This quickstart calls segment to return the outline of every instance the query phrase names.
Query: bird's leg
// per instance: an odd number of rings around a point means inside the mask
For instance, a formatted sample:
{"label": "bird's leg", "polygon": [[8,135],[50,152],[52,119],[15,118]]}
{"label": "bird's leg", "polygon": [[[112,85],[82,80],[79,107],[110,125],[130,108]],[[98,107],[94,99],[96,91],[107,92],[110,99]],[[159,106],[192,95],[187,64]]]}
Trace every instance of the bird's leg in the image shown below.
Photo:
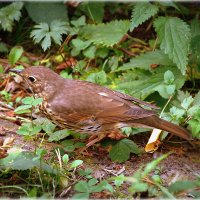
{"label": "bird's leg", "polygon": [[108,137],[115,140],[121,140],[119,139],[127,138],[127,136],[122,133],[119,129],[115,129],[112,131],[108,134],[107,133],[107,137]]}
{"label": "bird's leg", "polygon": [[102,139],[106,137],[107,134],[103,133],[97,133],[99,134],[94,134],[90,137],[88,141],[90,141],[85,145],[88,147],[92,146],[93,145],[97,142],[101,141]]}

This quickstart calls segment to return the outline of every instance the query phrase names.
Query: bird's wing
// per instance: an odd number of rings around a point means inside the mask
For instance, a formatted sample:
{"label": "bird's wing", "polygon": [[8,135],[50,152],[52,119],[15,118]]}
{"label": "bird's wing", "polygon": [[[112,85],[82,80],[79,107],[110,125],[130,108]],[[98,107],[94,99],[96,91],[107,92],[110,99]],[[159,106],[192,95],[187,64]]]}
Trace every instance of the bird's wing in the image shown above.
{"label": "bird's wing", "polygon": [[[121,122],[130,120],[137,119],[153,115],[155,115],[154,111],[144,109],[139,106],[134,104],[119,96],[112,92],[112,90],[105,90],[105,88],[95,84],[91,84],[87,82],[73,81],[67,83],[63,89],[63,91],[66,95],[55,95],[55,98],[50,102],[52,109],[58,111],[59,115],[67,121],[71,121],[75,123],[80,123],[88,120],[89,118],[92,124],[92,119],[98,120],[99,122],[104,123]],[[63,100],[63,96],[65,97]]]}

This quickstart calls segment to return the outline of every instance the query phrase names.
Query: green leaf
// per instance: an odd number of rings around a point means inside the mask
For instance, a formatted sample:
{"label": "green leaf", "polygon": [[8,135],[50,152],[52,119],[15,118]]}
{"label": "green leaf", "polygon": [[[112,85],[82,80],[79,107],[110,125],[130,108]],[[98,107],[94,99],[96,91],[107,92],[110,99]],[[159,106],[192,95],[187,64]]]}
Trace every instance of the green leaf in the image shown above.
{"label": "green leaf", "polygon": [[61,2],[26,2],[25,7],[30,17],[31,17],[34,22],[39,23],[45,23],[49,24],[53,21],[55,20],[68,21],[67,8],[65,4]]}
{"label": "green leaf", "polygon": [[89,199],[89,193],[79,193],[77,195],[76,193],[73,197],[72,195],[72,199]]}
{"label": "green leaf", "polygon": [[81,10],[85,12],[85,13],[89,18],[93,20],[93,22],[98,22],[98,23],[102,22],[104,14],[104,7],[105,3],[103,2],[96,2],[92,1],[94,2],[83,2],[80,7]]}
{"label": "green leaf", "polygon": [[142,178],[145,178],[149,173],[153,171],[160,162],[166,158],[168,158],[166,157],[170,154],[165,154],[163,155],[147,164],[144,169],[144,171],[142,173]]}
{"label": "green leaf", "polygon": [[[123,90],[129,94],[135,97],[143,99],[145,98],[156,91],[164,98],[169,98],[170,95],[167,93],[167,89],[169,91],[173,91],[174,86],[170,86],[171,88],[167,88],[168,85],[165,83],[164,78],[164,74],[167,70],[168,72],[169,67],[159,67],[151,72],[135,69],[131,72],[129,72],[125,74],[121,77],[117,83],[117,85],[116,89]],[[185,78],[176,67],[170,67],[170,70],[173,74],[175,78],[174,81],[173,85],[175,85],[176,89],[176,90],[180,89],[183,85],[185,81]]]}
{"label": "green leaf", "polygon": [[192,38],[200,34],[200,25],[199,20],[195,18],[195,19],[192,20],[190,25],[191,29],[191,36]]}
{"label": "green leaf", "polygon": [[160,42],[160,48],[167,54],[168,54],[169,58],[173,60],[173,61],[178,67],[181,70],[182,74],[185,74],[188,61],[189,42],[190,40],[190,29],[188,25],[185,22],[178,18],[174,17],[158,17],[154,22],[154,26],[159,38]]}
{"label": "green leaf", "polygon": [[80,51],[85,49],[92,43],[89,41],[84,41],[78,38],[77,39],[73,39],[72,41],[72,45],[75,49]]}
{"label": "green leaf", "polygon": [[177,193],[182,191],[186,191],[189,190],[194,189],[199,186],[200,186],[200,185],[199,181],[187,181],[181,180],[183,181],[176,181],[176,182],[171,184],[168,189],[169,191],[169,192],[173,193]]}
{"label": "green leaf", "polygon": [[4,158],[5,159],[0,159],[0,168],[10,168],[14,170],[23,170],[30,169],[38,165],[38,161],[33,161],[34,156],[33,153],[23,151],[18,149],[14,152],[11,152],[8,157]]}
{"label": "green leaf", "polygon": [[95,58],[96,47],[95,46],[91,46],[89,47],[85,50],[83,51],[83,55],[88,58],[93,59],[91,58]]}
{"label": "green leaf", "polygon": [[136,57],[131,59],[129,63],[126,63],[122,66],[117,69],[117,71],[126,70],[137,68],[146,69],[144,70],[149,70],[152,64],[161,65],[169,66],[174,64],[172,62],[169,58],[168,55],[166,55],[163,51],[159,50],[155,50],[155,51],[144,53],[146,54],[142,54]]}
{"label": "green leaf", "polygon": [[194,115],[192,119],[191,120],[190,119],[188,123],[190,128],[191,128],[192,132],[192,136],[199,139],[200,137],[200,110],[198,106],[197,110]]}
{"label": "green leaf", "polygon": [[13,27],[15,19],[16,21],[20,21],[19,20],[21,16],[21,10],[23,6],[23,3],[21,2],[15,2],[13,3],[12,3],[0,9],[0,18],[1,20],[0,27],[2,27],[4,31],[8,31],[11,32]]}
{"label": "green leaf", "polygon": [[0,169],[9,170],[7,169],[18,170],[29,170],[33,168],[34,167],[38,167],[41,171],[41,169],[45,171],[46,172],[53,174],[58,174],[57,170],[53,169],[50,165],[48,165],[39,159],[36,158],[38,158],[34,153],[30,152],[23,151],[20,149],[15,149],[15,151],[9,153],[9,154],[6,158],[0,159]]}
{"label": "green leaf", "polygon": [[157,14],[158,10],[159,10],[158,6],[155,5],[151,3],[147,2],[138,2],[133,9],[132,13],[131,22],[130,31],[131,31],[138,26],[156,14]]}
{"label": "green leaf", "polygon": [[89,187],[94,185],[98,183],[98,180],[94,178],[93,178],[88,181],[88,185]]}
{"label": "green leaf", "polygon": [[115,186],[119,187],[120,186],[124,183],[125,179],[125,176],[122,174],[116,177],[114,177],[114,182]]}
{"label": "green leaf", "polygon": [[69,130],[65,129],[57,131],[56,131],[53,133],[49,134],[50,136],[48,140],[50,142],[54,141],[58,141],[70,135],[71,133]]}
{"label": "green leaf", "polygon": [[13,47],[10,52],[8,58],[10,64],[13,65],[19,60],[22,55],[23,51],[23,48],[19,46],[17,47]]}
{"label": "green leaf", "polygon": [[164,80],[166,84],[172,84],[174,82],[175,78],[173,73],[169,70],[165,72],[164,75]]}
{"label": "green leaf", "polygon": [[195,105],[200,105],[200,91],[195,95],[193,103]]}
{"label": "green leaf", "polygon": [[90,82],[92,82],[103,85],[104,84],[107,82],[107,76],[105,72],[104,71],[100,71],[100,72],[90,74],[87,78],[86,80]]}
{"label": "green leaf", "polygon": [[40,117],[34,120],[33,121],[34,124],[36,125],[40,125],[45,132],[46,133],[49,135],[55,130],[56,126],[56,125],[52,123],[49,119],[45,118],[42,118]]}
{"label": "green leaf", "polygon": [[75,20],[72,20],[70,21],[72,25],[76,27],[85,26],[86,24],[86,19],[84,15],[79,18]]}
{"label": "green leaf", "polygon": [[129,191],[132,193],[139,192],[146,192],[148,189],[149,188],[147,183],[144,183],[141,182],[137,183],[133,183],[131,187],[129,187]]}
{"label": "green leaf", "polygon": [[19,129],[17,131],[18,134],[21,135],[28,135],[26,136],[34,135],[38,133],[42,130],[42,127],[38,125],[35,125],[31,123],[24,123],[24,125],[23,123],[21,127],[19,127]]}
{"label": "green leaf", "polygon": [[186,110],[188,110],[189,106],[190,107],[194,100],[192,97],[192,96],[187,97],[189,98],[185,98],[181,104],[181,107],[185,109]]}
{"label": "green leaf", "polygon": [[127,32],[129,28],[130,22],[127,20],[123,20],[119,21],[113,21],[109,23],[104,24],[104,23],[99,24],[95,25],[87,25],[83,27],[80,31],[80,36],[81,36],[87,40],[93,42],[94,44],[108,46],[112,46],[118,43]]}
{"label": "green leaf", "polygon": [[68,154],[66,154],[62,156],[62,160],[64,164],[67,164],[69,160],[69,158]]}
{"label": "green leaf", "polygon": [[140,150],[136,144],[132,141],[128,139],[123,139],[119,141],[112,147],[112,148],[109,154],[109,158],[110,157],[112,161],[116,161],[120,162],[120,163],[125,161],[129,159],[130,155],[130,153],[133,153],[137,155],[140,154]]}
{"label": "green leaf", "polygon": [[42,103],[43,99],[44,98],[38,98],[34,99],[34,100],[32,104],[34,106],[36,106]]}
{"label": "green leaf", "polygon": [[23,105],[18,107],[13,111],[17,114],[29,113],[31,111],[28,109],[32,108],[32,105]]}
{"label": "green leaf", "polygon": [[3,53],[8,53],[8,48],[6,44],[2,42],[0,42],[0,52]]}
{"label": "green leaf", "polygon": [[34,26],[34,30],[32,31],[30,36],[32,37],[35,43],[39,43],[41,42],[42,47],[44,51],[51,46],[51,40],[53,40],[56,44],[60,45],[62,40],[62,36],[63,34],[67,34],[68,26],[67,28],[67,23],[59,20],[55,20],[51,22],[50,26],[46,23],[41,23],[37,25]]}
{"label": "green leaf", "polygon": [[72,162],[70,168],[71,169],[77,168],[77,167],[83,163],[83,161],[81,160],[76,160]]}
{"label": "green leaf", "polygon": [[79,192],[88,193],[89,193],[89,190],[88,185],[86,181],[81,181],[83,180],[80,181],[76,184],[75,185],[74,190]]}
{"label": "green leaf", "polygon": [[30,97],[26,97],[21,100],[23,104],[32,105],[33,101],[34,101],[34,97],[32,96]]}

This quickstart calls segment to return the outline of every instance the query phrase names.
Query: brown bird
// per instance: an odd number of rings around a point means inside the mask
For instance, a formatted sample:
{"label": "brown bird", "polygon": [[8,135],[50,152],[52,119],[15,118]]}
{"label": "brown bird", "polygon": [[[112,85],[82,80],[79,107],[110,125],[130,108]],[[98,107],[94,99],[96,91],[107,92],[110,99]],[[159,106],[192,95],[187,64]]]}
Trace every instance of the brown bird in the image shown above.
{"label": "brown bird", "polygon": [[[91,134],[87,146],[90,146],[106,137],[119,139],[123,136],[119,129],[123,127],[131,126],[132,127],[148,127],[161,129],[171,133],[187,140],[191,139],[189,132],[184,128],[159,118],[156,114],[155,110],[155,106],[130,96],[101,86],[96,84],[85,81],[65,79],[63,78],[53,71],[45,67],[37,66],[39,67],[30,67],[21,71],[11,70],[19,74],[23,78],[23,82],[26,88],[30,90],[36,98],[43,98],[43,102],[40,107],[40,110],[49,118],[59,126],[65,128],[78,132]],[[152,109],[145,109],[141,106],[147,106]]]}

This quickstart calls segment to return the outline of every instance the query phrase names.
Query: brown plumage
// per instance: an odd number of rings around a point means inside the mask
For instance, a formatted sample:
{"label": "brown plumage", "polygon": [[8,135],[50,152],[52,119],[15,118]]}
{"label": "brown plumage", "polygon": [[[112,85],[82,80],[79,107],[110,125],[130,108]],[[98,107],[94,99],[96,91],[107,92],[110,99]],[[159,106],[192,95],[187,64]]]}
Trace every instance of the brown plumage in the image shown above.
{"label": "brown plumage", "polygon": [[[113,138],[119,139],[121,136],[119,129],[120,128],[128,126],[139,127],[148,127],[161,129],[167,131],[185,139],[190,140],[190,133],[184,128],[161,119],[156,115],[155,106],[125,94],[115,91],[109,89],[90,82],[75,80],[65,79],[46,67],[31,67],[23,70],[19,74],[23,79],[26,87],[31,90],[35,97],[43,97],[43,102],[40,108],[43,113],[61,127],[66,128],[83,133],[88,133],[92,135],[89,140],[88,147],[107,136]],[[144,105],[152,109],[143,109]]]}

